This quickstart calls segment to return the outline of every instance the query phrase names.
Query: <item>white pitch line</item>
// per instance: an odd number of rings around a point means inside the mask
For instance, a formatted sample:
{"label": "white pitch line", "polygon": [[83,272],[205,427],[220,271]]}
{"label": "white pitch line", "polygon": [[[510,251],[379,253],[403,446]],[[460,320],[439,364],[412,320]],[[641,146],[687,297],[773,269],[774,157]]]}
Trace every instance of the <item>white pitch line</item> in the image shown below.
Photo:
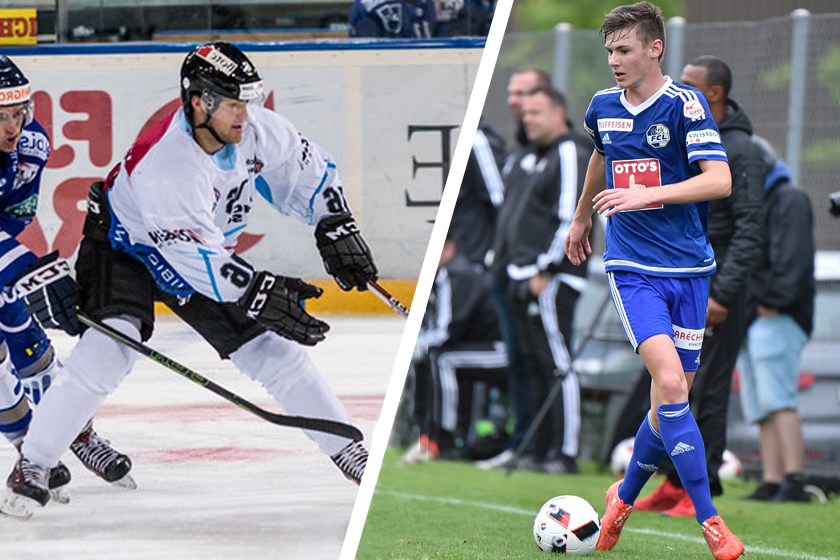
{"label": "white pitch line", "polygon": [[[416,495],[394,492],[375,490],[376,494],[418,501],[428,501],[453,505],[459,505],[476,507],[532,517],[536,515],[534,511],[490,503],[468,501],[450,498]],[[773,548],[768,548],[745,545],[745,551],[750,553],[769,554],[802,560],[839,560],[834,557],[817,556],[803,553],[791,552]],[[647,529],[626,528],[625,530],[631,532],[675,539],[701,544],[706,544],[704,539],[677,533],[671,533]]]}

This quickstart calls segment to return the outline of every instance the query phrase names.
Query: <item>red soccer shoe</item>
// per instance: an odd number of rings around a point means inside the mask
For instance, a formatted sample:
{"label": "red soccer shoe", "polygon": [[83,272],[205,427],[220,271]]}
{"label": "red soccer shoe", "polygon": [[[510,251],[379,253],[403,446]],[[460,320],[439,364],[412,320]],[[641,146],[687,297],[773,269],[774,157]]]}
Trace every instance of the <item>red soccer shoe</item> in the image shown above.
{"label": "red soccer shoe", "polygon": [[731,532],[719,516],[714,516],[703,522],[703,533],[713,555],[716,560],[734,560],[741,556],[744,552],[744,546],[740,540]]}
{"label": "red soccer shoe", "polygon": [[676,517],[696,517],[696,512],[693,503],[689,495],[686,493],[684,497],[672,507],[662,512],[662,515]]}
{"label": "red soccer shoe", "polygon": [[598,541],[595,550],[604,551],[612,550],[620,536],[623,526],[633,509],[633,507],[624,503],[618,496],[618,489],[623,479],[610,486],[606,493],[606,511],[601,521],[601,530]]}

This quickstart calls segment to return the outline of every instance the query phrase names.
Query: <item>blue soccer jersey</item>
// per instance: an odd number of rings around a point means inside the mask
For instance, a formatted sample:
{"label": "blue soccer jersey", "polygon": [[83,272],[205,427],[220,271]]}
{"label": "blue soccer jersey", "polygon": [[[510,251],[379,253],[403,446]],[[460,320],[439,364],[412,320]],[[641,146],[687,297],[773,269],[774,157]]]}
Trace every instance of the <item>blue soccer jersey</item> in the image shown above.
{"label": "blue soccer jersey", "polygon": [[[704,96],[696,89],[676,83],[666,76],[666,83],[651,98],[635,108],[626,100],[622,89],[616,87],[595,93],[585,117],[585,129],[593,138],[597,152],[605,156],[607,188],[656,188],[684,181],[700,173],[698,162],[702,160],[727,160],[720,136]],[[631,271],[661,277],[695,277],[710,276],[716,269],[713,250],[706,234],[708,202],[701,203],[656,205],[640,210],[620,212],[608,218],[604,258],[606,271]]]}

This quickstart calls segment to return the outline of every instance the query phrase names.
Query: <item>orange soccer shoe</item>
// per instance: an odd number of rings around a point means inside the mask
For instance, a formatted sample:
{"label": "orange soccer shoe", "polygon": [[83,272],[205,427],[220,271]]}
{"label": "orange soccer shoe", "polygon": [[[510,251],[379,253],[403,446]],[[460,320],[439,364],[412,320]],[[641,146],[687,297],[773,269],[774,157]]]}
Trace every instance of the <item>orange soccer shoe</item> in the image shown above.
{"label": "orange soccer shoe", "polygon": [[679,488],[667,478],[664,483],[655,489],[652,495],[646,498],[635,500],[633,507],[635,511],[663,511],[675,507],[684,497],[688,497],[685,488]]}
{"label": "orange soccer shoe", "polygon": [[741,556],[744,552],[744,546],[740,540],[731,532],[719,516],[714,516],[703,522],[703,533],[713,555],[716,560],[734,560]]}
{"label": "orange soccer shoe", "polygon": [[623,479],[610,486],[606,493],[606,511],[601,521],[601,530],[598,541],[595,550],[604,551],[612,550],[620,536],[623,526],[633,509],[633,507],[624,503],[618,496],[618,489]]}
{"label": "orange soccer shoe", "polygon": [[686,493],[684,497],[672,507],[663,511],[662,510],[662,515],[674,517],[687,517],[691,518],[696,516],[696,511],[690,496]]}

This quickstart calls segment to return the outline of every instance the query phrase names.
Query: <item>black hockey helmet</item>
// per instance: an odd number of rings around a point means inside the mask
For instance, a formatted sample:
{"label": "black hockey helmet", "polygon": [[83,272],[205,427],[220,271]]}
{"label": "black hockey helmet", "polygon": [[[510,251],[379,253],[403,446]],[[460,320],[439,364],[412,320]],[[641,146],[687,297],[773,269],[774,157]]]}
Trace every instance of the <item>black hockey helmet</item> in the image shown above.
{"label": "black hockey helmet", "polygon": [[0,55],[0,106],[19,104],[28,102],[31,96],[30,89],[30,83],[23,73],[10,59],[4,55]]}
{"label": "black hockey helmet", "polygon": [[181,99],[186,114],[191,117],[192,113],[191,99],[192,95],[200,95],[208,106],[208,113],[211,114],[218,106],[218,96],[245,101],[263,101],[263,82],[256,69],[247,56],[235,46],[226,42],[211,42],[199,46],[187,55],[181,67]]}

